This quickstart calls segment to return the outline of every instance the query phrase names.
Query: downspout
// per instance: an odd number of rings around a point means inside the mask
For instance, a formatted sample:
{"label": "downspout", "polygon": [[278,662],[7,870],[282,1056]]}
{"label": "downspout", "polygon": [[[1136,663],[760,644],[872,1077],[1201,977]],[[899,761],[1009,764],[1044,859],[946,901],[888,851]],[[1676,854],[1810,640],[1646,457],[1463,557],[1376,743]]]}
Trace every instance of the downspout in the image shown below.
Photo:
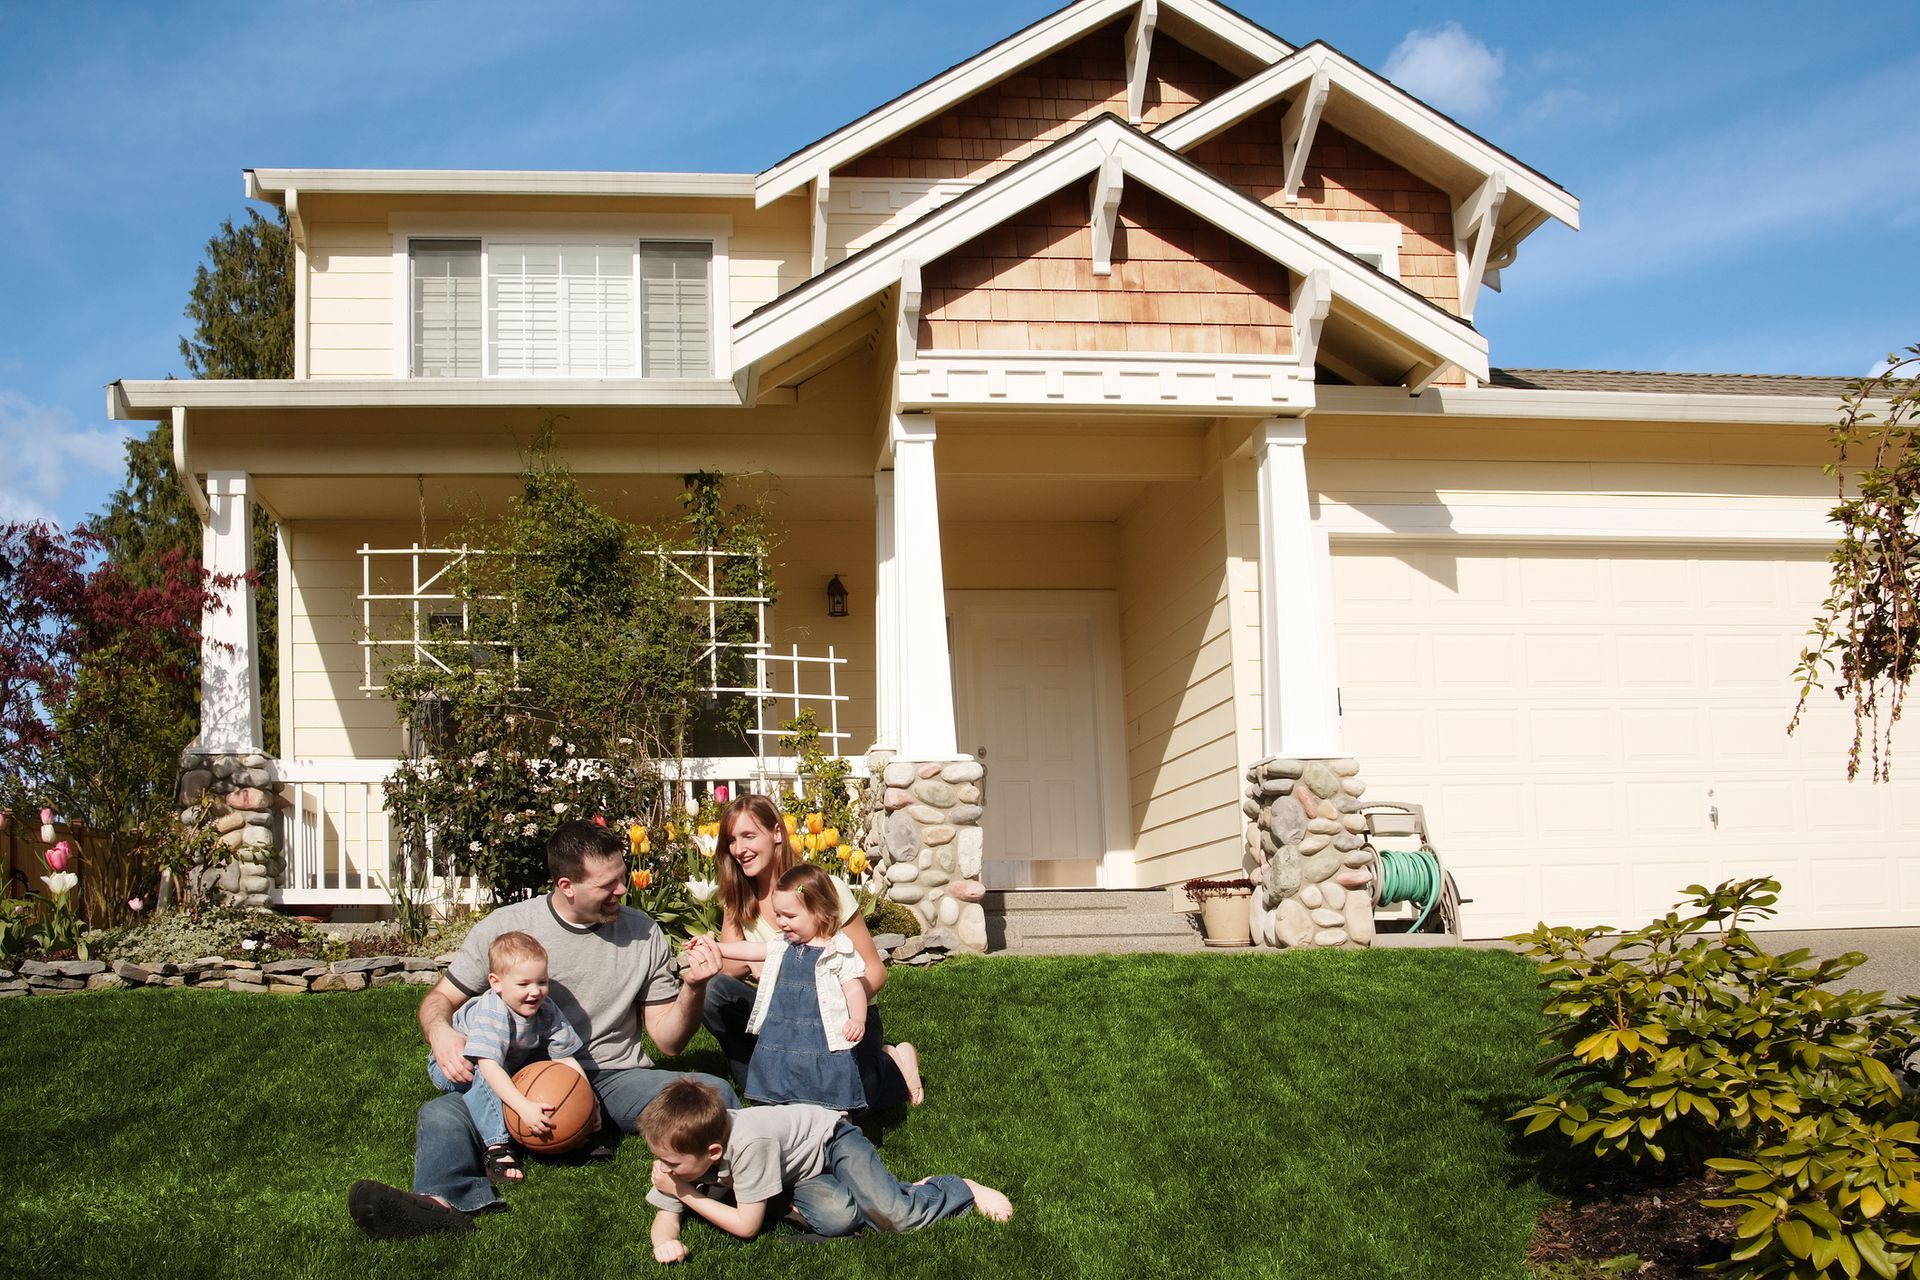
{"label": "downspout", "polygon": [[204,526],[210,524],[210,507],[206,496],[189,462],[187,438],[187,411],[185,406],[172,406],[172,454],[173,466],[191,505]]}

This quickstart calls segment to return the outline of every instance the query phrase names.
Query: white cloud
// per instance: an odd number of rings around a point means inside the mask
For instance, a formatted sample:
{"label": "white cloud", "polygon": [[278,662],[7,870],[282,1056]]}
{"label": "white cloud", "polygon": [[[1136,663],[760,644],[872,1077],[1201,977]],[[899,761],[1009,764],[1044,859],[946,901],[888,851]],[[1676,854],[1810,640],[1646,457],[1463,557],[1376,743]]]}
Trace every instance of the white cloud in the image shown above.
{"label": "white cloud", "polygon": [[1383,73],[1395,84],[1439,110],[1457,116],[1483,115],[1497,108],[1504,94],[1505,55],[1469,35],[1458,22],[1449,22],[1437,27],[1412,30],[1388,56]]}
{"label": "white cloud", "polygon": [[124,446],[130,432],[120,428],[81,428],[65,410],[36,403],[18,392],[0,388],[0,454],[9,464],[0,468],[0,520],[55,520],[71,482],[81,478],[94,488],[109,488],[120,480],[125,464]]}

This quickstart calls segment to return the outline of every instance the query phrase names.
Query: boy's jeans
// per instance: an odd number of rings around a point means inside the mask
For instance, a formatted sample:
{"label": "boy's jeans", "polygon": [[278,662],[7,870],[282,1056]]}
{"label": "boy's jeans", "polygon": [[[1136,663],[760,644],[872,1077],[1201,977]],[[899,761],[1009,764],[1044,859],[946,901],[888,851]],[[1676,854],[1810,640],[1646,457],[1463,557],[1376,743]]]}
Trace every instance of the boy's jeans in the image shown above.
{"label": "boy's jeans", "polygon": [[434,1060],[429,1057],[428,1068],[430,1079],[442,1092],[460,1094],[483,1144],[488,1147],[508,1140],[502,1100],[476,1068],[469,1085],[455,1084],[448,1079]]}
{"label": "boy's jeans", "polygon": [[885,1167],[877,1150],[859,1129],[843,1119],[827,1143],[825,1171],[798,1184],[791,1192],[792,1204],[814,1232],[822,1236],[851,1236],[867,1225],[883,1232],[907,1232],[967,1211],[973,1204],[973,1196],[964,1179],[953,1175],[939,1175],[919,1184],[901,1183]]}

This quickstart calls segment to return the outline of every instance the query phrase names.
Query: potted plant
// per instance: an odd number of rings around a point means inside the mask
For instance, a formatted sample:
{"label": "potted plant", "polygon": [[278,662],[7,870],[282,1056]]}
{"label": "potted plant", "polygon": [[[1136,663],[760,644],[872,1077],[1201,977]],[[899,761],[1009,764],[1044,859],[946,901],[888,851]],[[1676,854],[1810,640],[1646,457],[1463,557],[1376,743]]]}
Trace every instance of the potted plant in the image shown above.
{"label": "potted plant", "polygon": [[1183,889],[1200,910],[1205,945],[1212,947],[1245,947],[1251,945],[1250,898],[1253,886],[1250,880],[1242,877],[1220,880],[1198,878],[1187,881]]}

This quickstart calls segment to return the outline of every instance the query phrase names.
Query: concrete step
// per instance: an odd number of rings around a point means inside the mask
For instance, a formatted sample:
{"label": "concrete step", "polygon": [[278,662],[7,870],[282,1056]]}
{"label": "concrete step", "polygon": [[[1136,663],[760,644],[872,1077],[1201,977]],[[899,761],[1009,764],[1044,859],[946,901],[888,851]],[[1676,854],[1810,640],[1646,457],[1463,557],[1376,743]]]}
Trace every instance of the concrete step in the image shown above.
{"label": "concrete step", "polygon": [[1143,890],[1019,890],[990,892],[984,899],[990,951],[1007,954],[1101,954],[1198,951],[1204,949],[1192,916],[1173,910],[1175,899],[1163,889]]}

